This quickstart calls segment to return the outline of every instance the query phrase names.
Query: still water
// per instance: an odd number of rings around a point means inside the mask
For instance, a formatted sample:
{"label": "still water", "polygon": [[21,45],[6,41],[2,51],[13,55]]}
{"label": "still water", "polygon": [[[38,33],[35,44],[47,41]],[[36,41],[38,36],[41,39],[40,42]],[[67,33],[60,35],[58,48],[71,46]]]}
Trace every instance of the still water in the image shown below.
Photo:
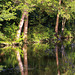
{"label": "still water", "polygon": [[59,40],[55,42],[44,43],[24,44],[23,46],[19,46],[19,47],[17,46],[13,47],[15,46],[11,47],[12,46],[6,47],[8,46],[2,47],[0,49],[0,75],[75,75],[75,41],[73,40]]}

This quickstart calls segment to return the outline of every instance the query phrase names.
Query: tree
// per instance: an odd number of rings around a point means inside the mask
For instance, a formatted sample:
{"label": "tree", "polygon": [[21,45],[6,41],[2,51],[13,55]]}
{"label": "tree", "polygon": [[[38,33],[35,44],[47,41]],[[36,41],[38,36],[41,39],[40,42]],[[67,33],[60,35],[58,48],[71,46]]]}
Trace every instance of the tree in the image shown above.
{"label": "tree", "polygon": [[[23,9],[22,9],[24,12],[23,12],[21,20],[20,20],[19,28],[17,32],[17,37],[16,37],[18,41],[20,37],[21,32],[23,25],[24,24],[24,35],[23,38],[27,38],[27,29],[28,29],[28,12],[32,11],[33,9],[30,8],[33,7],[32,5],[34,4],[32,3],[33,0],[31,1],[30,0],[24,1],[22,2],[23,5]],[[25,21],[24,21],[25,18]],[[24,23],[24,22],[26,22]],[[21,2],[21,1],[20,2]],[[24,2],[24,3],[23,2]]]}
{"label": "tree", "polygon": [[20,21],[19,28],[17,32],[17,36],[16,39],[18,40],[20,37],[21,31],[23,26],[24,20],[26,13],[25,15],[26,11],[24,11],[22,15],[22,17]]}
{"label": "tree", "polygon": [[67,0],[63,0],[62,2],[61,9],[59,13],[61,15],[62,19],[62,34],[64,31],[66,20],[73,19],[75,18],[74,16],[75,10],[75,4],[74,6],[75,2],[75,1],[71,0],[67,1],[69,0],[65,1]]}
{"label": "tree", "polygon": [[24,37],[24,42],[28,41],[27,40],[27,36],[28,24],[28,12],[26,11],[25,19],[24,28],[24,34],[23,39]]}
{"label": "tree", "polygon": [[[59,15],[60,7],[58,10],[58,12],[56,22],[55,31],[57,36],[58,32],[58,28],[59,20]],[[61,0],[59,0],[59,6],[61,5]]]}

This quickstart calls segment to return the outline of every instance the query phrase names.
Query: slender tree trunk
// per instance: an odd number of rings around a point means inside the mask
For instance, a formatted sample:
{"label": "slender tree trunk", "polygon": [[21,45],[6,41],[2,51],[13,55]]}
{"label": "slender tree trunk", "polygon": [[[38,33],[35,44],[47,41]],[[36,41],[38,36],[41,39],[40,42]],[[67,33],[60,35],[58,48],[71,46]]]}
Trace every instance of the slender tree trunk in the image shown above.
{"label": "slender tree trunk", "polygon": [[64,31],[66,20],[66,18],[63,17],[62,24],[62,36]]}
{"label": "slender tree trunk", "polygon": [[58,75],[60,75],[59,64],[58,53],[58,45],[56,45],[56,59],[57,67]]}
{"label": "slender tree trunk", "polygon": [[58,28],[59,18],[59,14],[57,14],[56,24],[55,29],[56,34],[58,34]]}
{"label": "slender tree trunk", "polygon": [[27,45],[25,43],[23,47],[24,57],[24,71],[25,69],[24,74],[27,75],[28,75],[28,66],[27,55]]}
{"label": "slender tree trunk", "polygon": [[20,21],[19,28],[18,32],[17,30],[17,35],[16,39],[18,40],[20,37],[21,31],[23,26],[25,14],[25,10],[22,15],[22,17]]}
{"label": "slender tree trunk", "polygon": [[[58,30],[59,18],[59,12],[57,15],[56,23],[55,30],[56,34],[58,34]],[[59,0],[59,5],[61,5],[61,0]],[[60,9],[59,8],[59,10],[60,10]]]}
{"label": "slender tree trunk", "polygon": [[21,74],[22,75],[24,75],[24,71],[23,66],[20,55],[19,51],[16,51],[17,57],[18,63],[19,61],[19,66]]}
{"label": "slender tree trunk", "polygon": [[27,36],[28,24],[28,12],[26,10],[25,15],[26,13],[25,17],[24,28],[24,34],[23,39],[24,37],[24,42],[28,41],[27,40]]}
{"label": "slender tree trunk", "polygon": [[[27,46],[28,45],[24,44],[23,48],[24,56],[24,66],[25,70],[24,74],[27,75],[28,75],[28,68],[27,55]],[[24,34],[23,39],[24,37],[24,41],[26,44],[27,39],[27,35],[28,23],[28,12],[26,10],[25,15],[26,13],[25,17],[24,28]]]}

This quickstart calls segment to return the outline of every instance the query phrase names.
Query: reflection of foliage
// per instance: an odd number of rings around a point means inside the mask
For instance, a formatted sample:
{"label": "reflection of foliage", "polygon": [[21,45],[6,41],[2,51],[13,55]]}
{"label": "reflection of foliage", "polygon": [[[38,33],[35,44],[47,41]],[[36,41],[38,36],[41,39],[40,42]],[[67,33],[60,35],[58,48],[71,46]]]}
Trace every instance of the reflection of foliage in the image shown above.
{"label": "reflection of foliage", "polygon": [[[28,44],[27,52],[28,58],[28,66],[29,68],[33,68],[35,69],[36,67],[36,70],[30,74],[32,72],[29,72],[29,75],[33,75],[31,74],[35,75],[35,71],[36,73],[40,73],[40,75],[42,71],[44,75],[45,74],[50,75],[48,74],[56,75],[57,73],[57,72],[56,57],[54,48],[55,44],[52,42],[49,43],[41,44],[40,43]],[[57,50],[59,51],[58,53],[59,59],[60,57],[59,64],[59,68],[61,72],[61,75],[72,75],[72,74],[74,70],[75,59],[74,61],[75,57],[75,53],[73,49],[72,51],[71,44],[71,40],[69,44],[67,40],[65,41],[64,41],[61,43],[59,43],[59,49],[63,43],[64,49],[64,53],[65,53],[63,58],[65,59],[63,60],[62,61],[61,55],[62,55],[60,51],[62,50]],[[21,46],[20,48],[18,47],[13,48],[9,47],[10,48],[1,49],[0,51],[2,52],[0,52],[2,55],[3,53],[5,57],[3,58],[6,58],[2,61],[4,62],[2,63],[5,68],[8,68],[13,66],[13,67],[17,65],[18,63],[16,59],[16,53],[13,51],[18,50],[19,50],[19,52],[23,59],[23,51]],[[74,43],[73,46],[74,48]],[[70,63],[71,61],[71,65]],[[60,65],[61,64],[63,65]]]}
{"label": "reflection of foliage", "polygon": [[[54,45],[52,44],[46,44],[48,43],[44,44],[36,43],[34,44],[32,44],[28,45],[28,62],[30,67],[32,67],[37,68],[37,69],[40,73],[40,75],[42,71],[44,74],[56,74],[56,70],[51,70],[54,69],[54,67],[56,67],[56,62],[54,53],[53,48],[54,50]],[[35,75],[35,74],[34,73],[34,75]],[[55,68],[55,69],[56,69],[56,68]]]}
{"label": "reflection of foliage", "polygon": [[[53,50],[52,48],[54,48],[54,46],[51,45],[51,46],[49,44],[39,44],[38,42],[37,44],[33,44],[33,45],[28,45],[28,59],[30,59],[30,60],[28,60],[30,62],[33,61],[32,64],[29,64],[29,65],[32,65],[33,64],[35,66],[38,67],[38,63],[40,62],[40,64],[44,65],[44,62],[43,62],[45,58],[49,58],[49,57],[52,57],[53,59],[54,55],[53,55],[54,54],[52,50]],[[29,57],[31,57],[31,59]],[[50,50],[48,51],[48,50]],[[36,61],[38,61],[36,62]],[[53,56],[53,57],[52,56]],[[34,58],[34,59],[33,59]],[[46,62],[45,62],[46,63]],[[35,65],[36,64],[36,65]]]}
{"label": "reflection of foliage", "polygon": [[66,45],[65,50],[66,54],[65,52],[62,60],[63,65],[62,68],[64,72],[65,70],[65,72],[61,74],[63,75],[74,75],[75,73],[75,53],[73,49],[75,48],[72,49],[71,44],[67,44],[69,45]]}
{"label": "reflection of foliage", "polygon": [[10,47],[6,48],[2,49],[1,48],[0,53],[4,54],[3,58],[5,59],[2,61],[3,63],[6,67],[7,68],[11,66],[11,67],[15,67],[16,63],[17,65],[16,55],[14,51],[15,50]]}
{"label": "reflection of foliage", "polygon": [[43,56],[51,54],[53,54],[53,49],[55,48],[53,44],[47,44],[49,43],[43,44],[38,43],[31,45],[32,47],[32,51],[33,49],[34,56],[38,55],[37,53],[40,53],[38,54],[42,56]]}

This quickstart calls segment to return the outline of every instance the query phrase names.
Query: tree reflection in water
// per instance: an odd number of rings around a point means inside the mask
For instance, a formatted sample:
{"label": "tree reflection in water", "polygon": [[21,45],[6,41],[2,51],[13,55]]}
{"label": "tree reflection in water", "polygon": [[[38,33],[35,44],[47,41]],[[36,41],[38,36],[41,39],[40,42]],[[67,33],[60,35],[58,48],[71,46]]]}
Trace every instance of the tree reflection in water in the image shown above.
{"label": "tree reflection in water", "polygon": [[[62,61],[63,67],[65,62],[65,56],[64,58],[65,54],[63,42],[62,40],[61,51],[62,49]],[[65,73],[65,68],[64,71]]]}
{"label": "tree reflection in water", "polygon": [[55,47],[56,51],[56,59],[57,67],[58,75],[60,75],[59,64],[58,53],[58,47],[57,42]]}
{"label": "tree reflection in water", "polygon": [[22,75],[28,75],[28,68],[27,55],[27,45],[25,43],[23,47],[24,59],[24,67],[23,65],[20,54],[19,50],[16,50],[17,58],[20,70],[21,74]]}
{"label": "tree reflection in water", "polygon": [[[35,74],[40,75],[38,74],[43,75],[58,75],[56,74],[61,75],[75,75],[75,50],[74,52],[75,48],[75,44],[73,42],[71,46],[71,43],[66,43],[69,41],[62,41],[62,39],[59,43],[58,40],[56,44],[55,43],[45,44],[24,44],[22,49],[22,45],[21,47],[15,47],[15,45],[13,49],[13,47],[5,47],[2,49],[0,49],[0,61],[1,59],[0,64],[1,64],[0,67],[2,70],[0,71],[0,75],[37,75]],[[17,68],[17,64],[19,65],[19,69]],[[29,63],[29,68],[28,66]],[[23,54],[23,58],[22,56]],[[28,55],[28,59],[27,58]],[[17,61],[16,59],[17,57]],[[28,62],[26,61],[28,60]],[[28,51],[28,54],[27,53]]]}
{"label": "tree reflection in water", "polygon": [[23,66],[20,55],[19,50],[16,51],[17,57],[17,58],[20,70],[21,74],[22,75],[24,75],[24,71]]}
{"label": "tree reflection in water", "polygon": [[27,45],[25,43],[23,47],[24,59],[24,75],[28,75],[28,67],[27,56]]}

